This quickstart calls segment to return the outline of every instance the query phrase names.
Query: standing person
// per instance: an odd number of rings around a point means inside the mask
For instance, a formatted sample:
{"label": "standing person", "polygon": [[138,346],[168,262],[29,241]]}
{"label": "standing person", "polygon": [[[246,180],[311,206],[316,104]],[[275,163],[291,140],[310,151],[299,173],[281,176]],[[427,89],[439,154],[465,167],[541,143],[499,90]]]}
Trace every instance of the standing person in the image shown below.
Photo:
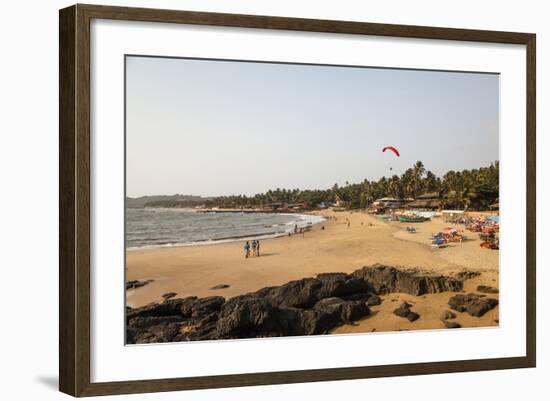
{"label": "standing person", "polygon": [[248,258],[250,255],[250,245],[248,241],[247,240],[244,246],[245,258]]}
{"label": "standing person", "polygon": [[258,240],[255,242],[257,243],[256,246],[256,256],[258,256],[259,258],[260,254],[260,241]]}
{"label": "standing person", "polygon": [[298,232],[298,226],[299,225],[295,224],[294,229],[294,234],[297,234]]}
{"label": "standing person", "polygon": [[257,241],[255,240],[253,240],[252,243],[252,255],[255,256],[256,256]]}

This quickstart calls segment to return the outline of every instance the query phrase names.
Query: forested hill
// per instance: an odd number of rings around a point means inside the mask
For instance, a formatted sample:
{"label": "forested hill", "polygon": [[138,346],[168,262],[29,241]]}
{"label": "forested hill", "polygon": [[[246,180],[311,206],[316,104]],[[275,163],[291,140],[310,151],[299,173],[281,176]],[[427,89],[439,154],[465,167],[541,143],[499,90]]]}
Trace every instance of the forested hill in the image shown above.
{"label": "forested hill", "polygon": [[126,207],[131,208],[156,207],[192,207],[203,204],[212,198],[208,198],[192,195],[184,195],[177,194],[173,195],[159,195],[136,197],[137,198],[126,197]]}

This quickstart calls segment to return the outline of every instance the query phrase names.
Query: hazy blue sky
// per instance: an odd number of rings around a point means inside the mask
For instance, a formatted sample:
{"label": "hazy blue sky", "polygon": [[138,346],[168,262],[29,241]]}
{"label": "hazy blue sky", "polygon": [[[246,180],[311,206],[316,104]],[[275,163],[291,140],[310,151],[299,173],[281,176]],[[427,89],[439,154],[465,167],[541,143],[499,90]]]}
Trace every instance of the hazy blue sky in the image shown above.
{"label": "hazy blue sky", "polygon": [[[335,183],[354,182],[401,173],[419,159],[438,176],[450,170],[487,166],[499,157],[498,75],[381,69],[134,57],[127,57],[127,196],[175,193],[201,195],[253,194],[276,188],[328,188]],[[400,149],[401,158],[380,151],[388,144]]]}

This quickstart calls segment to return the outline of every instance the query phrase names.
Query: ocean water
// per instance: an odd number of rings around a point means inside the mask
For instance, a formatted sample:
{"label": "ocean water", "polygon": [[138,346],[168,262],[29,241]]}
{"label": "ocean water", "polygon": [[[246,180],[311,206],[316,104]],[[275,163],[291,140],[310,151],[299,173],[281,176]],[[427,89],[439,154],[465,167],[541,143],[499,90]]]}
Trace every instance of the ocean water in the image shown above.
{"label": "ocean water", "polygon": [[198,213],[183,209],[154,208],[133,209],[129,207],[126,211],[126,249],[132,249],[177,246],[208,244],[216,242],[227,242],[240,240],[273,238],[286,235],[294,230],[296,224],[299,228],[321,223],[325,219],[319,216],[296,214],[266,213]]}

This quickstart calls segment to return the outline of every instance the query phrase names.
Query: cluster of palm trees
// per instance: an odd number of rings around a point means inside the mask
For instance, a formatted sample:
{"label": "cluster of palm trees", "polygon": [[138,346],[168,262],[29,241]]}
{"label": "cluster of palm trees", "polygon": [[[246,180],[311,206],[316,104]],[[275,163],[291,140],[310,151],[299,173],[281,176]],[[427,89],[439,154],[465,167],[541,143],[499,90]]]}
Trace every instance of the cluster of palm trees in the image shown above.
{"label": "cluster of palm trees", "polygon": [[400,199],[416,199],[420,194],[433,193],[440,201],[442,207],[467,209],[484,210],[498,202],[499,190],[499,164],[497,160],[488,167],[459,171],[450,171],[441,177],[437,177],[433,172],[427,171],[422,162],[418,161],[400,176],[383,177],[376,181],[365,180],[360,183],[351,183],[347,182],[342,187],[335,183],[332,188],[323,190],[277,189],[250,196],[241,195],[217,197],[207,202],[206,207],[268,207],[275,204],[287,205],[292,204],[302,204],[307,208],[316,208],[320,205],[329,205],[337,202],[348,209],[366,208],[378,198],[389,197]]}

